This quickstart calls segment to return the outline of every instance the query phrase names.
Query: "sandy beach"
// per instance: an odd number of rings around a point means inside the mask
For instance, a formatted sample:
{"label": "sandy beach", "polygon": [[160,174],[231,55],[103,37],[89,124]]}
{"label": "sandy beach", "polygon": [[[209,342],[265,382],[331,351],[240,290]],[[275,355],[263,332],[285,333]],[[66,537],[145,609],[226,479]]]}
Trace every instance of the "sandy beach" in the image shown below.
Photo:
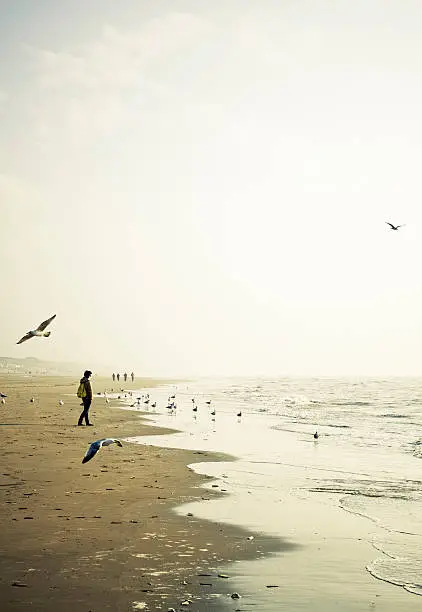
{"label": "sandy beach", "polygon": [[[312,494],[320,474],[343,478],[346,473],[353,476],[353,469],[362,470],[351,450],[342,445],[343,471],[337,460],[335,439],[328,436],[317,446],[287,431],[264,427],[261,413],[248,413],[240,424],[230,403],[215,396],[218,418],[213,424],[202,400],[198,420],[192,418],[192,384],[178,385],[178,415],[147,413],[129,409],[123,398],[107,401],[96,393],[112,388],[112,380],[93,377],[94,398],[90,416],[94,427],[76,427],[81,408],[76,393],[79,377],[30,377],[8,375],[0,376],[0,391],[7,394],[6,404],[0,404],[3,448],[0,485],[2,530],[0,564],[0,599],[2,611],[68,611],[195,610],[199,612],[230,610],[304,610],[363,612],[368,609],[390,612],[419,609],[420,598],[384,580],[375,580],[365,568],[382,554],[374,545],[381,546],[386,537],[383,527],[359,514],[344,511],[336,502],[338,481],[322,497]],[[124,384],[125,390],[146,388],[163,408],[172,384],[146,379]],[[90,442],[107,436],[123,439],[123,448],[113,445],[103,449],[87,464],[81,462]],[[403,457],[398,464],[411,479],[412,458]],[[380,464],[392,470],[397,457],[390,452]],[[258,460],[261,446],[268,462]],[[236,591],[242,594],[240,601],[230,597]]]}
{"label": "sandy beach", "polygon": [[[7,395],[6,403],[1,405],[2,444],[3,448],[0,485],[2,526],[0,572],[0,608],[6,612],[19,610],[52,611],[154,610],[185,609],[182,603],[191,600],[191,609],[218,609],[222,600],[228,601],[234,610],[237,606],[230,598],[230,579],[217,577],[218,567],[229,561],[252,558],[265,549],[280,550],[284,543],[270,538],[261,538],[259,544],[247,540],[248,533],[240,528],[217,524],[172,512],[172,508],[185,502],[212,498],[222,494],[200,488],[206,477],[193,473],[186,465],[198,460],[198,453],[125,443],[122,449],[114,445],[104,449],[85,466],[81,462],[90,441],[108,436],[121,438],[166,432],[146,424],[138,413],[120,409],[118,400],[107,404],[104,397],[94,396],[91,416],[94,427],[76,427],[81,408],[76,393],[79,377],[23,377],[4,375],[0,377],[0,390]],[[93,377],[93,388],[96,393],[112,386],[112,381]],[[146,379],[124,384],[125,389],[154,386],[154,381]],[[200,461],[216,460],[217,455],[201,452]]]}

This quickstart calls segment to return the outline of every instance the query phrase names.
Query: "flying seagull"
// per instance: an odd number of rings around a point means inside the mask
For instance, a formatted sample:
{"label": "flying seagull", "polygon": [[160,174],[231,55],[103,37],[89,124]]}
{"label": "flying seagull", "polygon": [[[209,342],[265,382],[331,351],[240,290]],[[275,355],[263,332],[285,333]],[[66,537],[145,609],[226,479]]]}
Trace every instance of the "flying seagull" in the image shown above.
{"label": "flying seagull", "polygon": [[46,332],[44,331],[46,328],[56,316],[57,315],[54,315],[48,319],[40,324],[37,329],[33,330],[30,331],[17,342],[17,344],[20,344],[36,336],[42,336],[46,337],[50,336],[51,332],[50,331]]}
{"label": "flying seagull", "polygon": [[81,463],[86,463],[94,457],[101,448],[103,446],[108,446],[114,443],[121,447],[124,446],[120,440],[113,438],[107,438],[101,439],[96,441],[91,444],[86,453]]}
{"label": "flying seagull", "polygon": [[398,225],[396,226],[389,222],[386,222],[386,224],[388,224],[392,230],[393,230],[397,231],[399,228],[405,226],[403,225]]}

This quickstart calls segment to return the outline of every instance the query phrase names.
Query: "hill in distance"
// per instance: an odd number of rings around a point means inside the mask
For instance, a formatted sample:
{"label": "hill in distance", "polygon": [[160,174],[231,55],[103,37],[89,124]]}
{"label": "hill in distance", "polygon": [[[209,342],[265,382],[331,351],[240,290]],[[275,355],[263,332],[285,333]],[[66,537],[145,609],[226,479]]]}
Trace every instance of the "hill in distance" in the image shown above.
{"label": "hill in distance", "polygon": [[[34,357],[20,358],[4,357],[0,357],[0,373],[28,374],[49,375],[69,375],[80,374],[84,367],[81,364],[69,362],[58,362],[41,360]],[[103,372],[104,368],[98,368]]]}

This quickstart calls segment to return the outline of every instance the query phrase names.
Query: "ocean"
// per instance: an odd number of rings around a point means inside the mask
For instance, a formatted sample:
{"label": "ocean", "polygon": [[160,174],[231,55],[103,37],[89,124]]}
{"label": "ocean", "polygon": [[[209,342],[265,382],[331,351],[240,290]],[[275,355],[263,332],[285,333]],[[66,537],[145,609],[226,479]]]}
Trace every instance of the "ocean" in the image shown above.
{"label": "ocean", "polygon": [[[421,605],[422,585],[422,380],[406,378],[364,379],[295,378],[278,379],[207,379],[139,391],[138,395],[150,393],[150,403],[157,402],[157,408],[151,408],[141,400],[141,410],[147,409],[154,424],[177,429],[178,433],[140,438],[139,443],[178,448],[223,452],[237,457],[233,462],[196,463],[190,468],[215,478],[203,487],[218,488],[224,493],[220,499],[198,502],[181,507],[177,511],[220,522],[242,525],[257,534],[275,535],[294,545],[288,552],[262,557],[255,561],[235,562],[224,569],[232,576],[233,590],[242,594],[241,605],[229,602],[228,609],[291,610],[369,610],[412,610]],[[174,400],[176,410],[166,408]]]}

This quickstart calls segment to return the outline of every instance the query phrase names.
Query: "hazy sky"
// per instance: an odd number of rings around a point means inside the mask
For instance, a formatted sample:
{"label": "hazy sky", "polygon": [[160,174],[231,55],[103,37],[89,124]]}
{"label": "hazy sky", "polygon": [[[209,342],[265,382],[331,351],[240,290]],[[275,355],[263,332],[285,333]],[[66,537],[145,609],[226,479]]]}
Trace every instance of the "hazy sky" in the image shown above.
{"label": "hazy sky", "polygon": [[[420,374],[422,370],[422,179],[422,2],[413,0],[0,0],[0,172],[2,292],[0,355],[110,364],[112,368],[150,375]],[[15,345],[22,334],[56,312],[51,338]],[[386,221],[407,224],[399,232],[389,231]]]}

